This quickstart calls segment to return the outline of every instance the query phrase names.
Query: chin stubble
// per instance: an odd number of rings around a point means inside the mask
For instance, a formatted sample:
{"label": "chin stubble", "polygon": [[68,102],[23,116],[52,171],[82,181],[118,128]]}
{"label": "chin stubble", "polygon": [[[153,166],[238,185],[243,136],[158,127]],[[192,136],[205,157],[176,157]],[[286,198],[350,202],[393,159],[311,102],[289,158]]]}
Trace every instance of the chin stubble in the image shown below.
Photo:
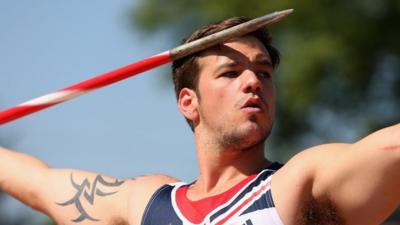
{"label": "chin stubble", "polygon": [[258,145],[263,145],[269,136],[271,129],[260,135],[260,137],[256,139],[252,139],[249,135],[250,134],[236,133],[229,133],[219,132],[220,136],[218,139],[218,145],[222,147],[221,149],[226,149],[230,151],[246,151],[254,148],[260,146]]}

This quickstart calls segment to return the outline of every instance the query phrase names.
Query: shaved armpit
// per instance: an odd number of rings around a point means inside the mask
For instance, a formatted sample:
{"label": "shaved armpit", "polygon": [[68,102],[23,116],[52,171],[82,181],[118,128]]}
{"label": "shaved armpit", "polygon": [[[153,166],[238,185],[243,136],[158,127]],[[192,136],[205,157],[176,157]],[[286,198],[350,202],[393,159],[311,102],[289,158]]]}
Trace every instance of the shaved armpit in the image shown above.
{"label": "shaved armpit", "polygon": [[[101,189],[105,187],[107,188],[118,187],[120,186],[126,181],[115,179],[115,181],[111,182],[106,181],[101,175],[97,175],[94,181],[90,183],[89,179],[85,178],[80,184],[74,181],[73,176],[71,172],[70,179],[71,183],[76,192],[70,199],[64,202],[60,203],[55,203],[61,206],[67,206],[74,205],[80,214],[77,218],[70,220],[73,222],[78,223],[86,220],[95,221],[100,221],[100,220],[88,214],[82,203],[84,202],[89,204],[94,205],[95,198],[100,198],[115,194],[119,191],[106,192]],[[116,224],[121,224],[120,222]]]}

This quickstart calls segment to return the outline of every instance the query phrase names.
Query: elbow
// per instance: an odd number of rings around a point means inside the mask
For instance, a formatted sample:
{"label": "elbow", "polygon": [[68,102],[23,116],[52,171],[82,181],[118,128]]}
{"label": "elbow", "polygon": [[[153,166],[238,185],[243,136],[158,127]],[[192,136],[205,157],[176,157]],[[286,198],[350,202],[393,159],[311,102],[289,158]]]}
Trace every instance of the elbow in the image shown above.
{"label": "elbow", "polygon": [[396,153],[400,152],[400,144],[388,144],[384,146],[383,149],[386,152],[394,152],[395,155]]}
{"label": "elbow", "polygon": [[388,158],[389,160],[387,161],[392,162],[389,164],[392,164],[396,170],[400,172],[400,144],[386,144],[382,149],[381,155],[382,153],[385,157],[383,158]]}
{"label": "elbow", "polygon": [[383,148],[384,150],[389,152],[393,152],[397,153],[400,152],[400,123],[384,129],[384,134],[383,141],[384,139]]}
{"label": "elbow", "polygon": [[377,132],[373,142],[372,142],[370,146],[374,149],[378,149],[378,155],[383,156],[383,158],[390,159],[391,162],[394,162],[397,167],[400,167],[400,123],[383,129]]}

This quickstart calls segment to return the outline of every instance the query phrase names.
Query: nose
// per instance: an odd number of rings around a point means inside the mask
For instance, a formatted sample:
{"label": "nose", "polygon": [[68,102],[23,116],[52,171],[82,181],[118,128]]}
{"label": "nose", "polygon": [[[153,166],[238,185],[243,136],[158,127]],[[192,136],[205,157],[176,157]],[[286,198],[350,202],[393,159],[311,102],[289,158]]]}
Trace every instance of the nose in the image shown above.
{"label": "nose", "polygon": [[248,69],[243,71],[242,78],[241,90],[245,93],[260,93],[262,89],[262,83],[260,79],[252,70]]}

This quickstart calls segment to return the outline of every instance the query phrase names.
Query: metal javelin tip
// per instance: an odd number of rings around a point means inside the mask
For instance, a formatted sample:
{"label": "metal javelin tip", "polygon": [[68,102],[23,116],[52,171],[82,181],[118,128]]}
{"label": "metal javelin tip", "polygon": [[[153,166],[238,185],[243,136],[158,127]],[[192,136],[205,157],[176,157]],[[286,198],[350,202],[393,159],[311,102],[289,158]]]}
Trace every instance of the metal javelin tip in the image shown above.
{"label": "metal javelin tip", "polygon": [[290,14],[295,10],[293,9],[287,9],[285,10],[279,11],[277,12],[285,15],[285,16]]}
{"label": "metal javelin tip", "polygon": [[246,22],[216,33],[210,35],[194,41],[182,45],[175,48],[170,51],[170,57],[174,60],[178,59],[198,51],[200,51],[227,40],[232,38],[241,36],[268,25],[279,21],[288,15],[293,12],[293,9],[286,9],[288,10],[277,11],[251,20]]}
{"label": "metal javelin tip", "polygon": [[295,10],[293,9],[287,9],[285,10],[277,11],[270,14],[265,15],[257,18],[253,19],[253,21],[257,21],[256,23],[258,24],[257,27],[260,27],[268,25],[279,21],[290,14]]}

